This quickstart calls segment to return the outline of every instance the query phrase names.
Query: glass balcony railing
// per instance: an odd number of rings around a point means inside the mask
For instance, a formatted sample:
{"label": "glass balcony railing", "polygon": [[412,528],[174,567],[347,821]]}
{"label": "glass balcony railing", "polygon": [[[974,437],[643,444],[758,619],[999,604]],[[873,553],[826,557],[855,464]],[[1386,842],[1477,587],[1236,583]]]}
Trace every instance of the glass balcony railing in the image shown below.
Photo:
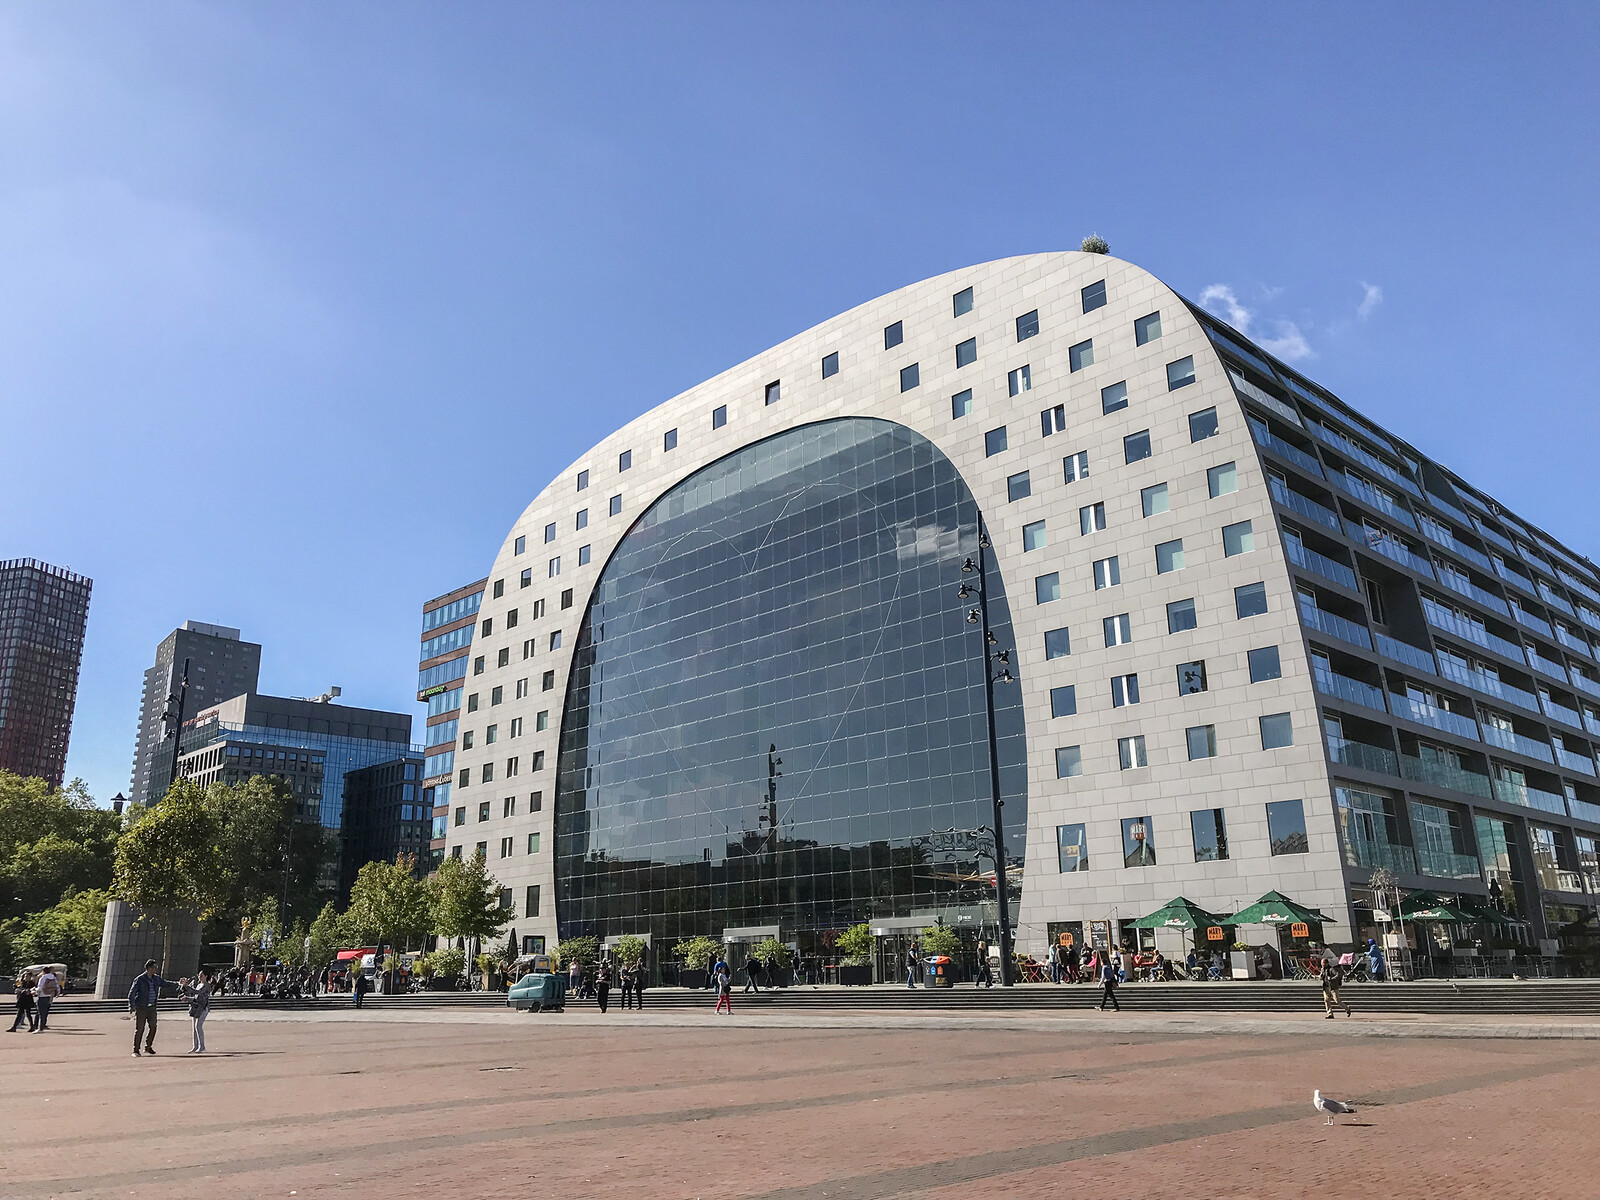
{"label": "glass balcony railing", "polygon": [[1270,493],[1277,502],[1302,516],[1335,532],[1340,532],[1340,523],[1338,515],[1323,505],[1288,488],[1273,477],[1270,481]]}
{"label": "glass balcony railing", "polygon": [[1411,848],[1386,842],[1359,840],[1347,840],[1346,848],[1349,865],[1368,869],[1382,867],[1399,874],[1415,874],[1417,869]]}
{"label": "glass balcony railing", "polygon": [[1416,529],[1416,522],[1410,512],[1362,480],[1340,472],[1333,472],[1327,478],[1338,489],[1355,499],[1384,513],[1395,521],[1412,529]]}
{"label": "glass balcony railing", "polygon": [[1420,500],[1423,494],[1416,484],[1400,472],[1372,454],[1351,439],[1331,428],[1312,421],[1307,424],[1308,430],[1320,440],[1342,454],[1411,494]]}
{"label": "glass balcony railing", "polygon": [[1358,590],[1357,580],[1353,570],[1315,551],[1305,547],[1297,539],[1285,539],[1288,556],[1292,563],[1353,591]]}
{"label": "glass balcony railing", "polygon": [[1578,618],[1586,625],[1600,632],[1600,614],[1584,606],[1580,606],[1578,610]]}
{"label": "glass balcony railing", "polygon": [[1573,818],[1600,824],[1600,804],[1596,804],[1573,797],[1567,797],[1567,805]]}
{"label": "glass balcony railing", "polygon": [[1424,494],[1427,502],[1439,510],[1452,516],[1464,525],[1469,525],[1474,523],[1467,513],[1450,502],[1429,491]]}
{"label": "glass balcony railing", "polygon": [[1554,753],[1548,744],[1515,732],[1485,722],[1483,729],[1484,740],[1490,744],[1554,765]]}
{"label": "glass balcony railing", "polygon": [[1540,581],[1538,589],[1540,597],[1549,605],[1570,616],[1576,616],[1573,606],[1562,596],[1542,581]]}
{"label": "glass balcony railing", "polygon": [[1492,563],[1495,575],[1531,598],[1537,598],[1537,593],[1531,580],[1508,568],[1502,563]]}
{"label": "glass balcony railing", "polygon": [[1600,593],[1594,586],[1566,570],[1558,566],[1557,574],[1565,584],[1596,602],[1600,604]]}
{"label": "glass balcony railing", "polygon": [[1303,423],[1298,413],[1288,404],[1278,399],[1257,386],[1235,371],[1230,370],[1229,374],[1235,388],[1240,394],[1267,409],[1286,421],[1298,427],[1303,427]]}
{"label": "glass balcony railing", "polygon": [[1589,733],[1600,736],[1600,714],[1597,714],[1592,710],[1586,708],[1584,711],[1584,727]]}
{"label": "glass balcony railing", "polygon": [[1492,780],[1493,797],[1503,803],[1512,804],[1566,816],[1565,799],[1562,795],[1545,791],[1506,779],[1496,778]]}
{"label": "glass balcony railing", "polygon": [[1334,761],[1353,768],[1388,775],[1398,775],[1397,756],[1388,749],[1363,743],[1330,736],[1328,740],[1330,757]]}
{"label": "glass balcony railing", "polygon": [[1401,774],[1405,779],[1486,798],[1491,796],[1490,779],[1486,776],[1442,762],[1401,755],[1399,759]]}
{"label": "glass balcony railing", "polygon": [[[1488,540],[1502,549],[1515,554],[1516,550],[1514,543],[1492,528],[1474,517],[1471,525]],[[1430,492],[1429,499],[1434,500]]]}
{"label": "glass balcony railing", "polygon": [[1487,673],[1462,666],[1460,662],[1449,655],[1441,654],[1439,668],[1442,677],[1536,714],[1542,713],[1538,696]]}
{"label": "glass balcony railing", "polygon": [[1325,476],[1320,464],[1313,456],[1272,434],[1266,424],[1256,421],[1250,422],[1255,439],[1258,444],[1297,466],[1309,474],[1321,478]]}
{"label": "glass balcony railing", "polygon": [[1421,532],[1432,541],[1454,554],[1475,564],[1485,571],[1493,571],[1493,565],[1490,559],[1480,551],[1466,545],[1455,538],[1448,529],[1433,521],[1423,521],[1418,524]]}
{"label": "glass balcony railing", "polygon": [[1519,624],[1553,638],[1554,634],[1551,625],[1541,618],[1518,606],[1512,606],[1511,614]]}
{"label": "glass balcony railing", "polygon": [[1390,692],[1389,697],[1393,712],[1397,716],[1472,740],[1480,740],[1477,724],[1471,717],[1449,711],[1405,694]]}
{"label": "glass balcony railing", "polygon": [[1592,777],[1596,776],[1596,769],[1594,760],[1589,756],[1557,746],[1555,750],[1556,763],[1566,769],[1573,770]]}
{"label": "glass balcony railing", "polygon": [[1600,682],[1596,682],[1587,675],[1575,669],[1570,672],[1570,681],[1576,689],[1594,697],[1600,698]]}
{"label": "glass balcony railing", "polygon": [[1481,879],[1481,867],[1476,857],[1452,851],[1420,846],[1415,851],[1420,875],[1451,880]]}
{"label": "glass balcony railing", "polygon": [[1353,541],[1363,545],[1369,550],[1388,558],[1430,579],[1435,577],[1433,566],[1428,559],[1415,553],[1402,543],[1390,537],[1375,534],[1363,526],[1347,522],[1347,532]]}
{"label": "glass balcony railing", "polygon": [[1313,670],[1316,689],[1321,693],[1381,712],[1386,712],[1383,689],[1335,672],[1317,668]]}
{"label": "glass balcony railing", "polygon": [[1299,605],[1302,623],[1307,627],[1368,650],[1372,649],[1371,635],[1364,626],[1303,602]]}
{"label": "glass balcony railing", "polygon": [[1449,571],[1439,571],[1438,576],[1439,581],[1450,589],[1470,598],[1487,608],[1504,616],[1510,616],[1510,609],[1506,601],[1488,592],[1472,582],[1467,578]]}
{"label": "glass balcony railing", "polygon": [[1425,617],[1429,624],[1440,630],[1492,650],[1513,661],[1522,661],[1524,657],[1521,645],[1495,635],[1473,622],[1462,619],[1450,610],[1425,597],[1423,603]]}
{"label": "glass balcony railing", "polygon": [[1525,648],[1527,661],[1532,668],[1552,678],[1563,681],[1567,681],[1568,677],[1567,671],[1561,663],[1543,656],[1535,646],[1530,645]]}
{"label": "glass balcony railing", "polygon": [[1569,632],[1565,626],[1557,624],[1555,628],[1556,638],[1564,647],[1589,657],[1593,657],[1593,652],[1587,640],[1583,638],[1574,632]]}
{"label": "glass balcony railing", "polygon": [[1380,634],[1374,635],[1378,651],[1382,656],[1407,665],[1431,675],[1437,675],[1437,668],[1433,655],[1428,651]]}
{"label": "glass balcony railing", "polygon": [[1571,707],[1541,692],[1540,700],[1544,710],[1551,718],[1559,720],[1575,728],[1583,728],[1581,714],[1578,709]]}

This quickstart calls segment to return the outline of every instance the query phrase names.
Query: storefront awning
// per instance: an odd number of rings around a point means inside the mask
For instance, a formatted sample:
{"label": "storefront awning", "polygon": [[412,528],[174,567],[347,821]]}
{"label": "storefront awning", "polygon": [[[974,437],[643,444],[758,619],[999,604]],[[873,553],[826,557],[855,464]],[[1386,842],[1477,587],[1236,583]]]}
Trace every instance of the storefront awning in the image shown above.
{"label": "storefront awning", "polygon": [[1234,923],[1234,918],[1226,918],[1208,912],[1184,897],[1179,896],[1160,909],[1153,913],[1128,923],[1132,928],[1149,929],[1170,928],[1197,929]]}

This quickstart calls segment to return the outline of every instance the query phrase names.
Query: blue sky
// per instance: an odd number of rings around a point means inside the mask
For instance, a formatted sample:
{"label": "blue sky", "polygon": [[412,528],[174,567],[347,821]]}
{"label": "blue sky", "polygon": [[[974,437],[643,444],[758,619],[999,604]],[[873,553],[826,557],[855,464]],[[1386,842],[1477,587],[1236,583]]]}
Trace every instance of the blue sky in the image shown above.
{"label": "blue sky", "polygon": [[0,557],[35,556],[93,575],[95,587],[69,767],[102,799],[127,786],[142,673],[161,637],[186,618],[235,625],[263,646],[263,691],[307,696],[338,682],[348,702],[420,712],[412,702],[420,603],[486,571],[508,525],[548,479],[599,438],[658,402],[839,311],[928,275],[1011,254],[1073,247],[1090,230],[1185,294],[1230,312],[1319,381],[1590,556],[1600,556],[1600,512],[1591,490],[1600,434],[1595,378],[1600,180],[1600,9],[1594,5],[950,4],[35,5],[0,7]]}

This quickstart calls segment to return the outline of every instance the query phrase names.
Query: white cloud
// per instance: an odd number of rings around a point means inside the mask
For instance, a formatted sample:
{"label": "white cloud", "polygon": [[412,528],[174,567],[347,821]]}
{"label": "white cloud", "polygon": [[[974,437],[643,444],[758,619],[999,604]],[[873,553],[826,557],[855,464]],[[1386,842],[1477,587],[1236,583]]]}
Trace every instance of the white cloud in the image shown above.
{"label": "white cloud", "polygon": [[1253,313],[1242,305],[1231,288],[1223,284],[1213,284],[1206,287],[1201,293],[1199,299],[1201,306],[1225,319],[1241,333],[1248,333]]}
{"label": "white cloud", "polygon": [[1363,297],[1357,309],[1357,317],[1364,320],[1383,302],[1383,293],[1381,287],[1363,281],[1361,285],[1363,289]]}
{"label": "white cloud", "polygon": [[1297,324],[1291,321],[1278,321],[1278,336],[1269,338],[1258,337],[1254,340],[1264,349],[1285,362],[1293,363],[1312,356],[1314,353]]}

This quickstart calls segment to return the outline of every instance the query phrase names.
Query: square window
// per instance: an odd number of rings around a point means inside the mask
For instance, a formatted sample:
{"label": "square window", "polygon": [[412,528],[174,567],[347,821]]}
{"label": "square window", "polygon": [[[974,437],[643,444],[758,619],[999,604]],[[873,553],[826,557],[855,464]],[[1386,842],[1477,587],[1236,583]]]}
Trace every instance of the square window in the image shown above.
{"label": "square window", "polygon": [[821,364],[822,378],[826,379],[838,373],[839,367],[839,357],[838,352],[831,352],[823,357]]}
{"label": "square window", "polygon": [[548,729],[549,725],[549,710],[541,710],[536,715],[536,731],[544,731]]}
{"label": "square window", "polygon": [[1191,598],[1170,602],[1166,606],[1168,629],[1170,634],[1191,630],[1197,628],[1197,618],[1195,601]]}
{"label": "square window", "polygon": [[472,749],[475,743],[475,731],[471,730],[463,730],[461,733],[461,744],[463,750]]}
{"label": "square window", "polygon": [[1214,498],[1233,493],[1238,490],[1237,470],[1234,461],[1208,468],[1208,486],[1210,498]]}
{"label": "square window", "polygon": [[953,317],[960,317],[972,311],[973,305],[973,287],[968,287],[952,295]]}
{"label": "square window", "polygon": [[592,547],[587,544],[580,547],[578,557],[579,565],[587,565],[591,560],[591,555]]}
{"label": "square window", "polygon": [[497,656],[497,667],[504,667],[509,665],[510,657],[510,651],[509,647],[504,647],[499,650]]}
{"label": "square window", "polygon": [[1069,372],[1076,372],[1093,364],[1094,358],[1092,338],[1069,347]]}
{"label": "square window", "polygon": [[526,588],[531,586],[532,576],[532,569],[528,568],[521,571],[519,582],[521,588]]}
{"label": "square window", "polygon": [[956,365],[958,369],[975,362],[977,358],[977,346],[975,338],[970,338],[957,344],[955,351]]}
{"label": "square window", "polygon": [[489,801],[483,801],[479,803],[478,818],[479,822],[483,822],[489,820],[491,815],[491,805]]}
{"label": "square window", "polygon": [[1247,520],[1223,527],[1224,555],[1229,557],[1253,551],[1255,549],[1252,522]]}
{"label": "square window", "polygon": [[1270,850],[1272,855],[1309,853],[1309,847],[1302,802],[1298,800],[1270,802],[1266,804]]}
{"label": "square window", "polygon": [[555,673],[552,669],[544,672],[541,678],[541,690],[546,691],[553,690],[555,683]]}
{"label": "square window", "polygon": [[587,527],[589,519],[587,509],[580,509],[575,516],[575,530],[580,531]]}
{"label": "square window", "polygon": [[618,464],[618,469],[619,473],[624,472],[630,469],[632,464],[632,453],[630,449],[619,453]]}
{"label": "square window", "polygon": [[773,381],[766,385],[764,391],[764,404],[769,406],[778,402],[781,398],[781,381]]}
{"label": "square window", "polygon": [[562,641],[562,631],[556,630],[549,633],[549,648],[552,652],[560,648]]}
{"label": "square window", "polygon": [[1118,739],[1119,767],[1123,770],[1146,767],[1148,763],[1144,735],[1135,736]]}
{"label": "square window", "polygon": [[1293,745],[1292,719],[1290,712],[1276,714],[1264,715],[1259,718],[1261,741],[1263,749],[1281,748]]}
{"label": "square window", "polygon": [[1167,365],[1167,375],[1169,391],[1193,384],[1196,380],[1193,357],[1188,356]]}
{"label": "square window", "polygon": [[1208,690],[1206,670],[1204,659],[1180,664],[1177,668],[1178,693],[1180,696],[1203,693]]}
{"label": "square window", "polygon": [[1066,483],[1071,483],[1088,478],[1089,474],[1088,456],[1085,450],[1065,457],[1063,461],[1064,479]]}
{"label": "square window", "polygon": [[1112,676],[1111,684],[1112,702],[1114,708],[1135,705],[1139,703],[1139,695],[1137,675],[1133,674]]}
{"label": "square window", "polygon": [[1188,420],[1192,443],[1217,435],[1218,430],[1217,412],[1215,408],[1209,408],[1189,415]]}
{"label": "square window", "polygon": [[481,623],[481,636],[486,638],[492,634],[492,618],[484,618]]}
{"label": "square window", "polygon": [[622,496],[619,494],[610,497],[608,508],[608,514],[611,516],[619,515],[622,511]]}
{"label": "square window", "polygon": [[579,472],[576,478],[576,490],[580,492],[587,489],[589,485],[589,471],[586,469]]}
{"label": "square window", "polygon": [[1105,280],[1100,280],[1081,289],[1082,311],[1087,314],[1105,305],[1107,301]]}
{"label": "square window", "polygon": [[663,452],[670,451],[676,448],[678,441],[678,432],[677,428],[672,428],[665,432],[663,436]]}
{"label": "square window", "polygon": [[483,674],[486,668],[486,661],[484,656],[477,656],[474,660],[474,665],[473,672],[474,676]]}
{"label": "square window", "polygon": [[[560,597],[560,603],[559,607],[564,610],[573,607],[573,589],[569,588],[563,590]],[[542,615],[542,607],[543,601],[540,601],[541,610],[537,615]]]}
{"label": "square window", "polygon": [[916,388],[920,382],[919,363],[914,363],[900,370],[900,391],[903,393]]}
{"label": "square window", "polygon": [[1059,573],[1052,572],[1048,574],[1036,577],[1035,583],[1036,597],[1036,603],[1042,604],[1058,600],[1060,596],[1060,586]]}
{"label": "square window", "polygon": [[1038,311],[1034,310],[1016,318],[1016,334],[1018,342],[1028,339],[1037,335],[1039,331]]}
{"label": "square window", "polygon": [[1095,591],[1121,585],[1119,559],[1116,555],[1107,558],[1094,561],[1092,567]]}
{"label": "square window", "polygon": [[1131,625],[1129,613],[1103,618],[1103,633],[1105,646],[1109,648],[1131,642]]}
{"label": "square window", "polygon": [[530,799],[529,806],[530,812],[538,812],[542,810],[542,791],[535,791],[530,794]]}
{"label": "square window", "polygon": [[1155,549],[1158,575],[1183,569],[1185,564],[1182,538],[1170,541],[1158,544]]}
{"label": "square window", "polygon": [[1248,663],[1251,682],[1259,682],[1282,678],[1278,645],[1248,650]]}
{"label": "square window", "polygon": [[1120,381],[1101,389],[1102,413],[1109,414],[1128,407],[1128,393],[1126,381]]}
{"label": "square window", "polygon": [[1141,490],[1141,505],[1143,516],[1147,518],[1169,511],[1169,492],[1167,483],[1160,483]]}
{"label": "square window", "polygon": [[514,546],[514,554],[519,555],[524,554],[526,547],[526,540],[525,536],[519,536],[515,539]]}
{"label": "square window", "polygon": [[[503,686],[496,686],[491,689],[490,702],[491,707],[497,706],[503,702]],[[491,726],[492,731],[495,727]],[[490,740],[493,740],[491,736]]]}
{"label": "square window", "polygon": [[952,419],[960,419],[971,414],[973,406],[973,397],[971,389],[966,389],[952,396],[951,400],[952,412]]}
{"label": "square window", "polygon": [[724,427],[727,423],[728,416],[726,404],[714,408],[712,415],[712,428],[716,429]]}
{"label": "square window", "polygon": [[1043,548],[1047,545],[1046,532],[1046,523],[1043,519],[1036,522],[1026,524],[1023,529],[1024,553]]}
{"label": "square window", "polygon": [[903,323],[899,321],[885,327],[883,332],[884,346],[886,350],[900,345],[903,341]]}
{"label": "square window", "polygon": [[1240,619],[1265,614],[1268,610],[1267,599],[1264,582],[1257,582],[1235,588],[1236,616]]}
{"label": "square window", "polygon": [[1059,747],[1055,750],[1057,778],[1067,778],[1080,776],[1083,772],[1081,750],[1079,746]]}
{"label": "square window", "polygon": [[1031,366],[1026,364],[1021,367],[1011,370],[1008,374],[1008,383],[1009,395],[1014,397],[1024,391],[1031,390]]}
{"label": "square window", "polygon": [[[537,832],[532,832],[527,835],[527,853],[532,854],[538,853],[540,848],[540,834]],[[536,915],[533,912],[528,915]]]}
{"label": "square window", "polygon": [[1064,685],[1050,689],[1051,713],[1053,718],[1076,715],[1075,685]]}
{"label": "square window", "polygon": [[1189,728],[1186,731],[1188,758],[1192,761],[1215,757],[1217,753],[1215,725],[1203,725]]}
{"label": "square window", "polygon": [[1130,464],[1151,457],[1152,453],[1151,437],[1148,429],[1125,436],[1124,443],[1125,463]]}
{"label": "square window", "polygon": [[1009,476],[1007,480],[1008,502],[1013,502],[1031,496],[1030,474],[1027,470],[1019,473]]}
{"label": "square window", "polygon": [[1073,873],[1088,870],[1088,859],[1086,843],[1085,825],[1080,823],[1057,826],[1059,869],[1061,873]]}
{"label": "square window", "polygon": [[546,544],[553,542],[557,536],[557,525],[554,523],[550,523],[545,526],[543,538]]}
{"label": "square window", "polygon": [[1080,507],[1080,532],[1086,536],[1095,532],[1103,531],[1106,527],[1106,520],[1105,507],[1103,502]]}
{"label": "square window", "polygon": [[477,712],[479,708],[479,693],[471,693],[467,698],[467,713]]}
{"label": "square window", "polygon": [[1005,425],[985,433],[985,448],[986,458],[1007,450],[1007,431]]}
{"label": "square window", "polygon": [[457,826],[464,826],[467,822],[467,811],[466,807],[459,807],[454,810],[454,824]]}
{"label": "square window", "polygon": [[1155,312],[1137,319],[1134,324],[1137,346],[1142,346],[1160,338],[1162,334],[1160,312]]}
{"label": "square window", "polygon": [[1045,656],[1047,660],[1071,656],[1069,628],[1059,628],[1046,631],[1044,635],[1045,647]]}
{"label": "square window", "polygon": [[[1229,859],[1224,816],[1222,808],[1191,811],[1191,825],[1195,862],[1221,861]],[[1191,759],[1197,756],[1191,753]]]}

